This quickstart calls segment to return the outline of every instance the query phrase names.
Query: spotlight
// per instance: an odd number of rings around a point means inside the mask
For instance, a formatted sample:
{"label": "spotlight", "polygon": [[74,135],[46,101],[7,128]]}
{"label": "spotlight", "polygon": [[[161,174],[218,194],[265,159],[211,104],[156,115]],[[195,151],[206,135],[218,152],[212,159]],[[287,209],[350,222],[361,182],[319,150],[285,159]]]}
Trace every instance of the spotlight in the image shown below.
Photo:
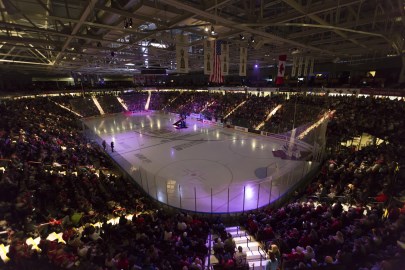
{"label": "spotlight", "polygon": [[211,26],[211,34],[214,35],[215,34],[214,27],[215,26]]}
{"label": "spotlight", "polygon": [[208,26],[205,26],[204,31],[206,32],[210,31],[209,30]]}
{"label": "spotlight", "polygon": [[243,40],[245,39],[245,36],[241,34],[240,35],[240,39]]}
{"label": "spotlight", "polygon": [[254,36],[251,37],[251,42],[254,43],[255,41]]}
{"label": "spotlight", "polygon": [[258,68],[258,64],[255,64],[254,67],[257,68]]}
{"label": "spotlight", "polygon": [[132,28],[133,23],[132,18],[129,18],[128,23],[129,28]]}

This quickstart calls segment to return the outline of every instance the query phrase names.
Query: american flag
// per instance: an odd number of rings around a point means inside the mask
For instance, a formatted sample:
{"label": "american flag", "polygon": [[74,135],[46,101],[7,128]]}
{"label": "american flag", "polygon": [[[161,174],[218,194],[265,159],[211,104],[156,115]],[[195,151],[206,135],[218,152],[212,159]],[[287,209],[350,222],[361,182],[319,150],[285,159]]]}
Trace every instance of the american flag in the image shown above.
{"label": "american flag", "polygon": [[222,41],[220,40],[215,40],[214,42],[214,46],[215,50],[214,51],[214,55],[213,70],[210,76],[210,82],[217,83],[223,83],[224,81],[223,74],[222,76],[221,59],[220,61],[221,53],[221,49]]}

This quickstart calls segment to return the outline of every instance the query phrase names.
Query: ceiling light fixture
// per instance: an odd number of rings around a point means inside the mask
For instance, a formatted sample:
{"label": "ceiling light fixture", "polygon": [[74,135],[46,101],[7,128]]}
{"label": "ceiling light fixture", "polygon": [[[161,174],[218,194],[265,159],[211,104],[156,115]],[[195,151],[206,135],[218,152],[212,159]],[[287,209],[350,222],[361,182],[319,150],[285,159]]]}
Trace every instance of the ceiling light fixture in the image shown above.
{"label": "ceiling light fixture", "polygon": [[215,26],[211,26],[211,34],[214,35],[215,34],[214,27]]}
{"label": "ceiling light fixture", "polygon": [[210,31],[209,30],[208,26],[205,26],[204,31],[206,32]]}

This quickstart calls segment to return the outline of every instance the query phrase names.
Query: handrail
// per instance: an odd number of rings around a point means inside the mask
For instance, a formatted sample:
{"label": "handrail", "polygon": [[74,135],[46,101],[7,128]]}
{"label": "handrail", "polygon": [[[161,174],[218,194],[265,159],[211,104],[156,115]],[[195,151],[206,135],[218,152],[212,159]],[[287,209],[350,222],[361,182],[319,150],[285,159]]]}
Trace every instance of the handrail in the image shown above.
{"label": "handrail", "polygon": [[209,243],[207,257],[208,257],[207,262],[205,265],[205,268],[203,269],[207,269],[209,270],[211,268],[211,264],[210,260],[211,256],[210,257],[211,253],[211,249],[212,239],[212,235],[210,232],[208,236]]}

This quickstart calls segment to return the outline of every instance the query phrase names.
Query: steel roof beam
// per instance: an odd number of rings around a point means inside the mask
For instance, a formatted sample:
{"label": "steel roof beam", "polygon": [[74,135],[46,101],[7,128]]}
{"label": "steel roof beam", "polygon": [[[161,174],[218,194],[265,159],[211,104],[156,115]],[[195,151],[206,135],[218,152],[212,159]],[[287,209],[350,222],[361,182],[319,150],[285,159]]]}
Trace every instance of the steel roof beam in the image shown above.
{"label": "steel roof beam", "polygon": [[[292,39],[304,37],[317,34],[320,34],[326,31],[330,31],[331,30],[321,29],[312,29],[314,30],[302,31],[288,35],[288,38],[292,38]],[[353,21],[337,25],[335,26],[339,27],[349,29],[359,26],[370,24],[373,22],[369,19],[371,18],[367,18],[357,21]],[[379,17],[375,17],[376,21],[383,21],[387,20],[387,16],[377,16]]]}
{"label": "steel roof beam", "polygon": [[[300,4],[294,0],[283,0],[283,2],[284,2],[296,10],[307,16],[313,20],[321,25],[326,26],[333,26],[327,22],[323,19],[318,16],[319,15],[310,14],[306,14],[306,9]],[[335,29],[331,29],[331,31],[335,32],[335,33],[353,43],[364,48],[365,49],[369,49],[366,45],[362,44],[357,41],[352,39],[345,33],[340,30]]]}
{"label": "steel roof beam", "polygon": [[279,37],[270,33],[265,32],[254,29],[244,26],[240,25],[235,22],[208,12],[203,11],[199,9],[176,0],[165,0],[165,3],[173,6],[190,12],[208,19],[213,20],[221,24],[230,28],[237,29],[242,31],[246,31],[259,36],[266,38],[273,39],[277,41],[312,50],[334,55],[335,53],[315,47],[306,45],[299,42],[294,41]]}
{"label": "steel roof beam", "polygon": [[89,0],[86,7],[83,12],[80,18],[78,23],[76,23],[71,33],[63,45],[60,53],[58,53],[53,63],[53,64],[57,64],[59,61],[62,55],[69,45],[73,38],[78,32],[94,7],[97,1],[98,0]]}

